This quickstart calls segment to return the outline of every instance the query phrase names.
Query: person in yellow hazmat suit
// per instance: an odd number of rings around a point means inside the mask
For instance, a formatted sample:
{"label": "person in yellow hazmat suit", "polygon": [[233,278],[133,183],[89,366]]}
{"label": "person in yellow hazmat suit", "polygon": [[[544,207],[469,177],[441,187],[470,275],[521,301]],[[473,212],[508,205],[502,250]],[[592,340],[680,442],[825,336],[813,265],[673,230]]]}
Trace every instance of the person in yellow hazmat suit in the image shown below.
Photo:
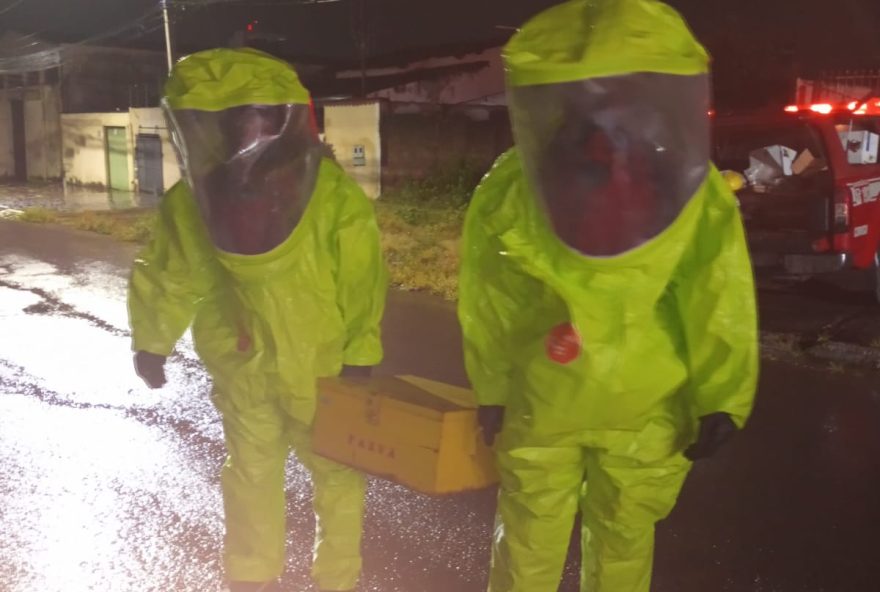
{"label": "person in yellow hazmat suit", "polygon": [[495,444],[501,479],[489,590],[493,592],[550,592],[558,588],[575,515],[582,512],[582,590],[586,592],[648,592],[651,581],[655,523],[670,513],[693,460],[710,456],[747,420],[752,407],[758,372],[757,324],[752,271],[735,198],[710,160],[708,55],[672,8],[654,0],[571,0],[539,14],[514,35],[504,50],[510,111],[516,145],[499,159],[475,191],[465,222],[459,312],[464,334],[466,365],[479,402],[479,420],[487,441]]}
{"label": "person in yellow hazmat suit", "polygon": [[315,410],[317,377],[366,375],[382,358],[380,332],[387,282],[372,202],[333,160],[323,157],[324,149],[317,136],[308,93],[290,64],[252,49],[219,49],[193,54],[176,63],[167,82],[164,107],[185,178],[164,196],[154,237],[135,262],[130,282],[129,307],[137,372],[154,388],[165,384],[164,365],[176,342],[191,325],[195,346],[214,382],[213,400],[222,417],[228,459],[221,472],[226,524],[224,563],[232,592],[273,590],[285,564],[285,463],[291,446],[312,476],[317,527],[312,576],[321,590],[354,590],[361,567],[360,545],[365,485],[362,474],[311,453],[309,432]]}

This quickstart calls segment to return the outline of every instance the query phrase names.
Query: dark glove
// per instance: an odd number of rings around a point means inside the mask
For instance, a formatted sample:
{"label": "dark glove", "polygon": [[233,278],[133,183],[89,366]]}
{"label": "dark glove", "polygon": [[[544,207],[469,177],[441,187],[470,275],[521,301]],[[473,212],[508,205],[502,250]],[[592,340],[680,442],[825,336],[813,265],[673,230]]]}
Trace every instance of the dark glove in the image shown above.
{"label": "dark glove", "polygon": [[700,426],[697,441],[684,451],[685,457],[692,461],[708,458],[714,455],[739,429],[727,413],[717,412],[700,418]]}
{"label": "dark glove", "polygon": [[134,363],[136,372],[150,388],[155,389],[162,387],[166,384],[166,378],[164,368],[167,357],[143,351],[137,351],[134,357]]}
{"label": "dark glove", "polygon": [[505,411],[505,406],[479,406],[477,414],[477,419],[483,435],[483,438],[487,446],[492,446],[497,435],[502,429]]}
{"label": "dark glove", "polygon": [[372,366],[353,366],[343,365],[340,376],[344,378],[369,378],[372,373]]}

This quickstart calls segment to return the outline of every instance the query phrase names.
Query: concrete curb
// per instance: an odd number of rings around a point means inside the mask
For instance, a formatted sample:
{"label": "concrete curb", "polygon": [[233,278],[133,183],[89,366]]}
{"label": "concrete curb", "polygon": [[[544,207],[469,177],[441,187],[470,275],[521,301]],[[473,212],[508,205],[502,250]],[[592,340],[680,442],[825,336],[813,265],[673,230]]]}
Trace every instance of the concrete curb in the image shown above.
{"label": "concrete curb", "polygon": [[807,350],[807,354],[814,358],[841,364],[875,370],[880,369],[880,350],[873,348],[849,343],[828,341],[814,346]]}
{"label": "concrete curb", "polygon": [[844,342],[826,341],[804,345],[802,337],[796,334],[784,333],[761,332],[760,343],[762,358],[793,363],[803,363],[807,361],[820,361],[871,370],[880,370],[880,349]]}

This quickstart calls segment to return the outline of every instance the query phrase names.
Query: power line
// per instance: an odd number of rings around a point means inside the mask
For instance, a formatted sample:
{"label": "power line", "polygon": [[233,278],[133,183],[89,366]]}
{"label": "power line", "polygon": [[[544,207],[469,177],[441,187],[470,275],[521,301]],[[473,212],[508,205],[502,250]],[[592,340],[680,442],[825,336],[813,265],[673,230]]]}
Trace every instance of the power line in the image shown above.
{"label": "power line", "polygon": [[[162,26],[161,14],[157,7],[149,10],[137,18],[122,24],[110,30],[75,42],[59,44],[48,48],[28,53],[19,53],[21,49],[39,44],[37,42],[17,48],[14,53],[0,56],[0,73],[17,73],[31,71],[45,70],[60,66],[64,60],[62,52],[70,48],[83,46],[113,39],[120,41],[129,41],[153,32]],[[133,27],[139,29],[132,32]]]}
{"label": "power line", "polygon": [[[139,26],[144,29],[154,25],[156,19],[161,19],[161,11],[155,7],[146,12],[136,19],[120,25],[106,32],[100,33],[74,42],[62,44],[65,46],[74,46],[87,45],[116,38],[133,28]],[[140,36],[143,31],[134,31],[135,36]],[[153,23],[147,24],[151,18],[154,19]]]}
{"label": "power line", "polygon": [[222,5],[257,6],[265,7],[270,6],[309,6],[340,3],[350,1],[348,0],[169,0],[169,4],[174,6],[189,7],[202,7]]}
{"label": "power line", "polygon": [[26,0],[13,0],[9,5],[4,8],[0,9],[0,15],[4,14],[14,9],[23,3]]}
{"label": "power line", "polygon": [[[115,37],[123,33],[127,29],[137,25],[142,21],[159,12],[158,7],[152,7],[136,18],[121,24],[106,32],[99,33],[87,38],[67,43],[67,45],[75,45],[92,43],[106,39]],[[65,24],[61,24],[48,27],[19,37],[18,41],[26,41],[30,39],[37,39],[30,43],[24,43],[16,47],[10,47],[4,48],[19,51],[37,45],[41,45],[41,37],[64,28]],[[61,13],[62,19],[56,13],[55,20],[63,20],[64,16],[68,15],[69,11]]]}
{"label": "power line", "polygon": [[[60,44],[56,47],[25,53],[21,53],[28,48],[40,46],[39,36],[57,30],[57,26],[23,36],[20,40],[26,42],[16,47],[6,47],[6,56],[0,55],[0,73],[9,73],[47,69],[60,65],[63,60],[61,53],[61,49],[88,45],[115,39],[117,43],[130,41],[152,33],[162,28],[163,24],[162,5],[155,5],[137,18],[123,23],[109,30],[72,42]],[[168,0],[168,5],[183,8],[205,8],[219,5],[304,7],[345,2],[351,0]],[[4,8],[0,14],[7,12],[26,0],[13,0],[13,4]],[[35,40],[28,43],[31,38]]]}
{"label": "power line", "polygon": [[19,37],[14,41],[24,42],[18,45],[4,45],[4,50],[14,52],[19,52],[31,47],[42,45],[45,44],[38,39],[31,42],[27,42],[28,39],[35,38],[36,34],[30,34]]}

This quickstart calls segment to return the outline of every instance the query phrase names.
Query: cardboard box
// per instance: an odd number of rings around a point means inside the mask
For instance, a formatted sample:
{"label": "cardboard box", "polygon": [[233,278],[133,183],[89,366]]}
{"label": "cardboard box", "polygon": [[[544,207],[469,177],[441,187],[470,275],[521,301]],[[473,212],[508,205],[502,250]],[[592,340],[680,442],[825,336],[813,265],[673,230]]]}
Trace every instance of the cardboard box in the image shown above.
{"label": "cardboard box", "polygon": [[320,380],[318,404],[313,430],[313,449],[320,455],[427,494],[447,494],[488,487],[498,481],[492,452],[483,442],[476,419],[476,403],[471,391],[433,381],[409,376],[355,380],[338,378]]}
{"label": "cardboard box", "polygon": [[827,170],[827,165],[824,159],[814,156],[809,149],[805,149],[795,160],[792,165],[792,171],[793,175],[808,175],[823,170]]}
{"label": "cardboard box", "polygon": [[878,161],[878,144],[880,144],[880,135],[867,131],[844,131],[839,133],[840,138],[847,155],[849,164],[876,164]]}
{"label": "cardboard box", "polygon": [[772,185],[784,177],[792,175],[792,166],[797,155],[795,151],[785,146],[779,145],[773,145],[752,151],[749,155],[750,167],[745,173],[751,184],[756,185]]}

